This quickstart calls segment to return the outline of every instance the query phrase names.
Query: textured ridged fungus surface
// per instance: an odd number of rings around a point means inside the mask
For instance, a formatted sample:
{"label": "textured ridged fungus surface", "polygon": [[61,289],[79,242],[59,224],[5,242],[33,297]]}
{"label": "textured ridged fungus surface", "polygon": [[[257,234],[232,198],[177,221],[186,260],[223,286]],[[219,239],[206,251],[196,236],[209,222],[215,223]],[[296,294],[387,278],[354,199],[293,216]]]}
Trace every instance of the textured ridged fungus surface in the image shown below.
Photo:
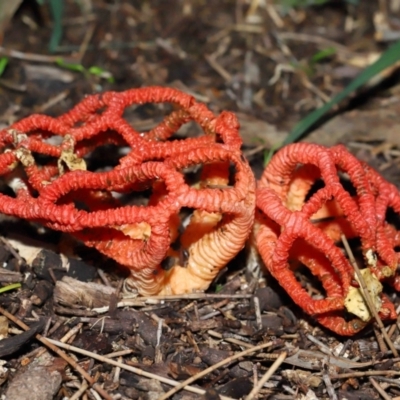
{"label": "textured ridged fungus surface", "polygon": [[[297,304],[307,313],[314,316],[321,324],[338,333],[351,336],[365,326],[365,321],[358,318],[344,318],[345,301],[351,287],[358,287],[353,267],[338,244],[343,233],[347,238],[359,238],[366,265],[379,280],[387,280],[398,289],[397,274],[398,256],[394,249],[398,240],[395,230],[385,221],[387,208],[392,207],[396,213],[400,211],[398,190],[386,181],[377,173],[356,158],[341,145],[327,148],[315,144],[299,143],[284,147],[274,156],[259,181],[256,195],[259,216],[255,229],[258,249],[268,269]],[[325,298],[314,299],[296,277],[293,261],[307,267],[313,276],[319,280],[325,292]],[[383,293],[379,312],[382,319],[395,317],[394,307]],[[344,181],[351,185],[351,189],[345,188]]]}
{"label": "textured ridged fungus surface", "polygon": [[[51,228],[68,232],[130,269],[132,273],[129,283],[142,294],[174,294],[206,289],[217,274],[243,247],[253,225],[255,202],[255,181],[247,161],[240,154],[241,143],[236,117],[232,113],[224,112],[217,116],[190,96],[173,89],[150,87],[117,93],[111,92],[89,96],[67,113],[57,118],[40,115],[33,115],[18,122],[1,132],[0,172],[15,192],[16,198],[1,194],[0,212],[39,222]],[[147,132],[138,132],[127,121],[122,114],[128,107],[148,103],[167,103],[175,107],[157,126]],[[107,170],[85,171],[85,160],[95,150],[110,143],[114,144],[114,152],[123,147],[127,154],[119,159],[118,164]],[[122,204],[114,194],[142,192],[150,193],[147,204],[137,205]],[[196,123],[203,131],[198,137],[176,140],[171,137],[180,127],[190,122]],[[185,229],[181,223],[182,208],[192,210],[192,218]],[[191,167],[199,170],[197,181],[189,182],[184,172]],[[179,250],[187,255],[184,265],[180,265],[180,257],[173,245],[178,241],[186,247]],[[172,267],[167,271],[160,266],[167,258],[172,260]],[[58,136],[59,144],[54,144],[53,138]],[[43,163],[44,155],[48,161]]]}
{"label": "textured ridged fungus surface", "polygon": [[[15,194],[0,193],[0,212],[40,223],[52,229],[68,232],[131,270],[128,284],[142,295],[179,294],[206,289],[219,272],[244,246],[252,230],[260,254],[267,268],[297,304],[324,326],[340,334],[351,335],[362,329],[369,321],[346,308],[351,301],[351,293],[359,286],[352,266],[340,245],[341,236],[358,239],[370,281],[376,283],[375,303],[382,319],[396,318],[393,304],[381,289],[380,281],[389,283],[399,291],[398,255],[395,250],[400,244],[400,233],[386,221],[388,208],[400,214],[400,198],[398,190],[375,171],[357,159],[342,146],[327,148],[313,144],[300,143],[287,146],[278,152],[266,168],[257,186],[250,167],[242,154],[238,123],[234,113],[226,112],[216,115],[192,97],[173,88],[150,87],[88,96],[68,112],[56,118],[43,115],[32,115],[0,131],[0,176]],[[154,127],[144,132],[138,130],[123,115],[129,107],[160,103],[170,105],[172,110]],[[305,267],[319,283],[326,297],[314,298],[296,274]],[[91,161],[101,151],[112,151],[117,161],[110,165]],[[197,124],[197,134],[187,138],[176,137],[177,130],[186,125],[190,129]]]}

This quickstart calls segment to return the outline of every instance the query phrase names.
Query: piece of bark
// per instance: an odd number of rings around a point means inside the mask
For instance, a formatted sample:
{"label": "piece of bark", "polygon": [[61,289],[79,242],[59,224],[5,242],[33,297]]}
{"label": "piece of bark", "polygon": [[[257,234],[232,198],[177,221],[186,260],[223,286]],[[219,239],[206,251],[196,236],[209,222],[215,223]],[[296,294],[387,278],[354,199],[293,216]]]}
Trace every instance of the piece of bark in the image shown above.
{"label": "piece of bark", "polygon": [[23,399],[36,400],[52,400],[58,391],[62,381],[62,373],[66,365],[66,362],[60,358],[55,358],[47,354],[45,354],[31,363],[26,367],[19,370],[9,384],[5,392],[5,398],[8,400],[19,400]]}
{"label": "piece of bark", "polygon": [[127,335],[132,335],[135,331],[135,325],[133,324],[131,319],[113,318],[104,318],[99,323],[99,317],[93,318],[87,318],[85,317],[80,320],[85,323],[88,323],[91,329],[97,331],[101,331],[105,333],[112,334],[118,334],[123,333]]}
{"label": "piece of bark", "polygon": [[20,334],[6,338],[0,341],[0,358],[14,353],[20,349],[23,345],[31,340],[38,332],[42,331],[45,323],[45,319],[43,319],[31,325],[29,330]]}
{"label": "piece of bark", "polygon": [[54,300],[56,304],[72,307],[78,305],[90,308],[94,308],[108,306],[110,302],[111,296],[115,293],[115,289],[111,287],[95,283],[82,282],[70,277],[64,276],[61,280],[56,282],[54,293]]}
{"label": "piece of bark", "polygon": [[[103,332],[93,331],[95,330],[84,330],[77,335],[72,344],[77,347],[81,349],[99,354],[106,354],[112,351],[112,345],[111,340],[108,335]],[[99,321],[99,318],[97,324],[101,326],[103,321]]]}
{"label": "piece of bark", "polygon": [[82,281],[89,281],[93,280],[97,273],[97,269],[93,266],[86,263],[79,259],[56,253],[55,248],[47,243],[35,240],[19,235],[15,235],[6,239],[8,244],[19,253],[20,256],[25,260],[27,265],[31,266],[37,276],[41,279],[45,279],[53,283],[53,276],[58,280],[67,275]]}
{"label": "piece of bark", "polygon": [[4,266],[7,262],[12,256],[11,252],[5,247],[7,246],[1,245],[0,246],[0,266]]}
{"label": "piece of bark", "polygon": [[33,259],[31,264],[36,275],[40,278],[53,281],[50,270],[52,270],[53,275],[55,276],[57,280],[62,279],[63,276],[68,276],[84,282],[90,281],[95,278],[97,273],[96,268],[80,260],[64,256],[47,249],[41,249]]}
{"label": "piece of bark", "polygon": [[176,380],[184,380],[191,376],[193,376],[201,372],[204,368],[202,370],[202,368],[198,366],[192,365],[188,363],[170,362],[168,365],[170,369],[170,373],[172,377]]}
{"label": "piece of bark", "polygon": [[11,271],[3,268],[1,268],[0,271],[0,283],[4,284],[8,284],[15,283],[23,282],[24,278],[22,274],[18,272]]}
{"label": "piece of bark", "polygon": [[72,308],[59,306],[54,306],[54,310],[57,315],[65,315],[71,317],[73,316],[78,317],[86,318],[95,317],[98,321],[98,317],[99,313],[98,312],[86,309],[79,308],[78,306]]}
{"label": "piece of bark", "polygon": [[349,391],[340,389],[338,391],[338,395],[340,399],[355,400],[376,400],[376,395],[373,391],[368,389],[364,390]]}
{"label": "piece of bark", "polygon": [[[118,318],[123,319],[130,319],[134,325],[134,329],[140,336],[146,345],[156,346],[157,342],[157,332],[158,324],[152,319],[146,315],[146,313],[132,309],[127,310],[118,310]],[[161,344],[165,339],[164,335],[161,339]]]}
{"label": "piece of bark", "polygon": [[220,400],[221,398],[217,391],[213,388],[208,388],[202,397],[202,400]]}
{"label": "piece of bark", "polygon": [[243,398],[252,390],[253,386],[252,381],[248,378],[237,378],[229,380],[226,384],[218,387],[218,393],[227,396],[232,397],[238,399]]}
{"label": "piece of bark", "polygon": [[[152,319],[143,312],[132,309],[128,309],[126,310],[117,310],[115,317],[121,321],[130,321],[132,327],[126,332],[128,332],[132,329],[138,334],[145,345],[150,345],[154,347],[157,345],[157,334],[158,324]],[[160,342],[162,343],[167,340],[168,340],[165,335],[162,335]],[[131,337],[132,343],[132,347],[136,347],[136,339]],[[126,343],[127,347],[131,346],[128,344],[130,340],[128,336]]]}
{"label": "piece of bark", "polygon": [[221,289],[218,293],[221,294],[235,294],[240,288],[243,283],[242,280],[241,276],[236,276],[236,277],[232,279],[224,285],[223,285]]}
{"label": "piece of bark", "polygon": [[5,242],[9,245],[26,261],[27,265],[31,266],[32,262],[40,251],[48,248],[49,245],[51,250],[56,248],[45,242],[42,242],[20,234],[11,233],[6,237],[0,237],[1,241]]}
{"label": "piece of bark", "polygon": [[282,320],[279,316],[273,315],[262,315],[261,318],[262,324],[262,328],[267,329],[268,329],[272,332],[277,332],[281,330],[282,330]]}
{"label": "piece of bark", "polygon": [[149,392],[157,393],[159,398],[164,392],[164,390],[160,381],[156,379],[151,379],[139,377],[135,383],[135,388],[142,391],[146,393],[151,393]]}
{"label": "piece of bark", "polygon": [[51,297],[54,288],[52,284],[46,280],[42,280],[37,283],[37,284],[34,289],[34,291],[30,299],[34,305],[39,306],[43,305],[46,301],[47,299]]}
{"label": "piece of bark", "polygon": [[233,378],[247,378],[252,376],[254,372],[254,365],[252,362],[248,361],[242,361],[230,367],[229,372],[229,376]]}
{"label": "piece of bark", "polygon": [[9,312],[13,314],[15,314],[18,310],[21,304],[21,299],[17,298],[14,294],[8,293],[3,293],[0,297],[0,306],[7,310]]}
{"label": "piece of bark", "polygon": [[[133,400],[140,399],[140,391],[132,387],[127,387],[122,389],[126,397]],[[120,383],[122,386],[121,380]]]}
{"label": "piece of bark", "polygon": [[15,316],[20,319],[28,318],[31,316],[31,312],[33,307],[32,301],[28,298],[24,297],[29,294],[27,292],[23,292],[20,296],[21,298],[21,302],[17,312]]}
{"label": "piece of bark", "polygon": [[214,348],[207,347],[203,347],[200,349],[200,353],[199,355],[202,361],[208,365],[212,365],[216,364],[221,361],[233,355],[233,352],[229,351],[222,350]]}
{"label": "piece of bark", "polygon": [[259,306],[261,312],[265,311],[269,311],[276,310],[284,304],[283,300],[279,294],[270,287],[268,286],[266,287],[259,288],[255,291],[255,295],[259,300]]}

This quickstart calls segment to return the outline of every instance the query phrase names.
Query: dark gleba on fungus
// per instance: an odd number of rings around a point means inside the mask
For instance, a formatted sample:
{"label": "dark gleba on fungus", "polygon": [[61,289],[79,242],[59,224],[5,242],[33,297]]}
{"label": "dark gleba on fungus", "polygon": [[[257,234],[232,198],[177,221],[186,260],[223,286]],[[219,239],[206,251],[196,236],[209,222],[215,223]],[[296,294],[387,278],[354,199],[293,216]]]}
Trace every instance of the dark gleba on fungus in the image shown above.
{"label": "dark gleba on fungus", "polygon": [[[0,174],[16,192],[16,198],[4,194],[0,195],[0,212],[39,222],[48,227],[70,233],[130,269],[132,274],[128,283],[144,295],[182,293],[206,289],[217,274],[243,247],[253,225],[255,201],[255,181],[250,168],[240,153],[241,142],[236,118],[232,113],[224,112],[218,117],[190,96],[173,89],[151,87],[118,93],[112,92],[89,96],[67,113],[57,118],[40,115],[33,115],[14,124],[0,133]],[[128,106],[145,103],[170,103],[177,107],[154,128],[145,133],[136,131],[122,116]],[[107,143],[128,147],[128,153],[109,171],[86,171],[83,157]],[[152,192],[146,205],[122,205],[115,197],[115,193],[130,193],[145,189]],[[174,140],[170,137],[183,125],[195,121],[203,129],[203,135],[193,138]],[[198,183],[186,183],[185,171],[189,168],[202,169]],[[180,218],[182,208],[193,210],[193,215],[183,232]],[[178,240],[187,255],[186,265],[179,265],[179,252],[172,246]],[[167,256],[176,261],[168,272],[160,266]],[[39,165],[36,160],[38,153],[52,160]],[[55,145],[51,140],[55,135],[62,138],[61,144]],[[234,167],[234,176],[229,178],[229,168]]]}

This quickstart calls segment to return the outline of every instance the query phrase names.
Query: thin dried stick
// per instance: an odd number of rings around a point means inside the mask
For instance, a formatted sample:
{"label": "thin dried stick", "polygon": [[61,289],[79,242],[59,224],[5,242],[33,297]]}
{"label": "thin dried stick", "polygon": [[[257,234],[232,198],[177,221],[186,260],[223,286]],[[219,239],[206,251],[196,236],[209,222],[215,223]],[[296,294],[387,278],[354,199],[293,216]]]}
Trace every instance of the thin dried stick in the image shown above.
{"label": "thin dried stick", "polygon": [[322,377],[326,387],[327,392],[329,396],[330,400],[338,400],[338,398],[334,390],[330,377],[328,373],[324,373]]}
{"label": "thin dried stick", "polygon": [[251,400],[255,399],[257,395],[260,391],[263,386],[270,378],[284,361],[287,356],[287,351],[283,351],[279,356],[259,381],[258,383],[247,396],[244,400]]}
{"label": "thin dried stick", "polygon": [[385,342],[383,337],[382,336],[381,331],[374,326],[373,328],[375,336],[376,336],[377,342],[381,352],[384,353],[385,353],[389,350],[388,349]]}
{"label": "thin dried stick", "polygon": [[88,29],[87,30],[79,49],[77,59],[78,59],[77,63],[81,63],[84,56],[88,48],[88,46],[93,36],[96,27],[96,23],[94,22],[90,24]]}
{"label": "thin dried stick", "polygon": [[249,348],[253,348],[253,345],[244,341],[233,338],[228,337],[224,337],[221,333],[211,330],[210,329],[207,333],[211,336],[216,337],[224,341],[235,344],[239,346],[245,347],[251,349]]}
{"label": "thin dried stick", "polygon": [[[4,47],[0,46],[0,55],[22,60],[37,62],[50,63],[56,62],[61,57],[57,55],[55,56],[50,56],[39,54],[30,53],[26,53],[12,49],[8,49]],[[76,57],[63,57],[63,61],[67,63],[72,63],[76,62]]]}
{"label": "thin dried stick", "polygon": [[[249,294],[224,294],[190,293],[179,295],[170,295],[166,296],[162,295],[150,296],[145,296],[138,298],[126,298],[118,303],[117,306],[118,308],[131,307],[142,307],[146,306],[150,304],[161,304],[168,301],[174,301],[189,300],[193,299],[197,300],[214,299],[244,299],[253,297]],[[109,306],[100,307],[91,309],[91,311],[94,311],[98,313],[104,313],[109,311]]]}
{"label": "thin dried stick", "polygon": [[[370,371],[356,372],[358,371],[352,372],[339,374],[335,375],[331,375],[330,378],[335,380],[353,378],[363,377],[370,376],[387,376],[385,375],[394,376],[400,376],[400,371],[390,370],[377,370],[375,371]],[[395,360],[390,360],[393,361]]]}
{"label": "thin dried stick", "polygon": [[199,379],[213,371],[237,359],[265,348],[273,346],[273,342],[271,341],[251,348],[243,351],[225,359],[214,365],[189,378],[163,395],[159,400],[166,400],[171,396],[176,393],[187,385]]}
{"label": "thin dried stick", "polygon": [[227,82],[230,82],[232,79],[232,77],[230,73],[216,61],[215,57],[214,57],[210,55],[206,55],[204,56],[206,60],[213,69]]}
{"label": "thin dried stick", "polygon": [[371,313],[374,317],[378,325],[385,340],[392,352],[395,357],[398,357],[398,353],[393,343],[388,335],[380,317],[379,316],[370,295],[368,290],[364,279],[361,273],[348,242],[345,236],[342,233],[341,238],[349,259],[349,260],[355,271],[357,275],[360,285],[361,292]]}
{"label": "thin dried stick", "polygon": [[296,32],[280,32],[275,34],[282,40],[287,40],[298,41],[308,43],[315,43],[323,48],[330,46],[334,47],[336,51],[342,53],[346,55],[353,55],[354,53],[350,51],[347,47],[342,45],[339,43],[325,38],[320,36],[312,35],[304,33]]}
{"label": "thin dried stick", "polygon": [[77,400],[85,393],[89,386],[88,385],[86,381],[83,381],[80,387],[69,399],[70,400]]}
{"label": "thin dried stick", "polygon": [[284,26],[284,22],[279,13],[274,6],[272,1],[267,1],[265,7],[267,12],[272,20],[276,26],[278,28],[282,29]]}
{"label": "thin dried stick", "polygon": [[[172,386],[176,386],[180,385],[178,382],[155,374],[153,374],[135,367],[124,364],[97,354],[92,352],[87,351],[77,347],[71,345],[65,344],[56,340],[46,338],[45,340],[55,345],[64,349],[90,357],[104,363],[110,364],[120,368],[151,379],[155,379],[161,382]],[[184,389],[193,393],[200,394],[204,394],[205,390],[190,386],[185,386]],[[231,398],[224,396],[220,396],[221,400],[235,400]],[[263,345],[266,347],[266,344]]]}
{"label": "thin dried stick", "polygon": [[376,380],[371,377],[370,376],[369,380],[381,397],[385,400],[391,400],[393,399],[389,396],[387,394],[382,388],[379,384],[379,383],[375,381]]}
{"label": "thin dried stick", "polygon": [[[60,340],[61,341],[65,343],[72,337],[77,334],[80,329],[81,329],[83,325],[82,323],[78,323],[78,324],[69,330]],[[39,357],[47,351],[48,350],[44,347],[40,347],[40,349],[36,355],[34,356],[37,358]],[[33,358],[29,361],[29,362],[33,361]]]}
{"label": "thin dried stick", "polygon": [[[104,389],[100,387],[90,375],[71,358],[64,352],[52,344],[50,339],[46,338],[39,334],[35,334],[36,339],[49,348],[55,353],[65,360],[73,368],[88,382],[90,386],[94,388],[102,397],[108,400],[112,400],[112,396],[109,395]],[[14,323],[26,331],[30,330],[29,326],[1,307],[0,308],[0,313],[2,314]]]}
{"label": "thin dried stick", "polygon": [[254,296],[253,300],[254,304],[254,308],[256,317],[256,321],[258,329],[261,330],[262,328],[262,319],[260,307],[259,298],[256,296]]}

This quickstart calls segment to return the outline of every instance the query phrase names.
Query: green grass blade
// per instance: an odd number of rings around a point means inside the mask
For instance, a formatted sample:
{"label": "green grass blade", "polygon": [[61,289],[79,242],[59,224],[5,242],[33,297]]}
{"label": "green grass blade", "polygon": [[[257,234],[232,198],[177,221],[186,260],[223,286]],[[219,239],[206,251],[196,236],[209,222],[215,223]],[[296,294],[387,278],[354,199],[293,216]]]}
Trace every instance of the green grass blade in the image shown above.
{"label": "green grass blade", "polygon": [[400,60],[400,40],[387,49],[378,60],[363,70],[343,91],[338,94],[330,101],[320,108],[311,113],[297,124],[285,140],[282,145],[285,145],[296,141],[327,112],[333,107],[367,82],[382,71]]}
{"label": "green grass blade", "polygon": [[9,60],[7,57],[1,57],[0,60],[0,77],[2,76],[5,70]]}
{"label": "green grass blade", "polygon": [[9,291],[16,289],[21,287],[21,284],[19,283],[13,283],[15,284],[10,284],[4,287],[1,287],[0,290],[0,294]]}
{"label": "green grass blade", "polygon": [[62,19],[64,9],[64,5],[63,1],[57,0],[50,0],[49,3],[53,21],[53,28],[50,40],[49,47],[49,52],[55,52],[60,43],[63,34]]}
{"label": "green grass blade", "polygon": [[72,71],[77,72],[84,72],[86,71],[83,65],[82,64],[72,63],[67,63],[61,58],[57,58],[55,62],[59,67]]}

